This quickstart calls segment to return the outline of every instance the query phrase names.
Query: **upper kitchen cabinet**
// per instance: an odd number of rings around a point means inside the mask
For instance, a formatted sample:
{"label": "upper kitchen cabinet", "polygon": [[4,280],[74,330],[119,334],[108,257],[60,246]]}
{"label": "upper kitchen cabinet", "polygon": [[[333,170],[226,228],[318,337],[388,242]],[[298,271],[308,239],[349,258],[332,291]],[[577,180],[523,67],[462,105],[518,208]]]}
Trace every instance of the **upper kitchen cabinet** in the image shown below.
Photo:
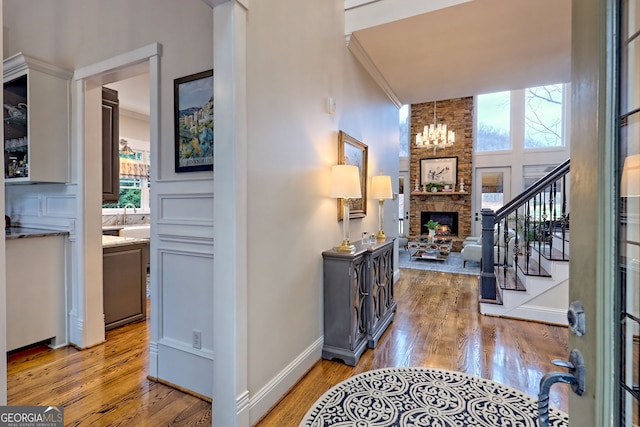
{"label": "upper kitchen cabinet", "polygon": [[70,148],[70,82],[72,72],[19,53],[3,61],[4,102],[4,157],[5,183],[34,183],[39,182],[64,183],[69,181]]}
{"label": "upper kitchen cabinet", "polygon": [[103,203],[118,203],[120,195],[120,186],[119,145],[119,107],[118,92],[110,88],[102,87],[102,175]]}

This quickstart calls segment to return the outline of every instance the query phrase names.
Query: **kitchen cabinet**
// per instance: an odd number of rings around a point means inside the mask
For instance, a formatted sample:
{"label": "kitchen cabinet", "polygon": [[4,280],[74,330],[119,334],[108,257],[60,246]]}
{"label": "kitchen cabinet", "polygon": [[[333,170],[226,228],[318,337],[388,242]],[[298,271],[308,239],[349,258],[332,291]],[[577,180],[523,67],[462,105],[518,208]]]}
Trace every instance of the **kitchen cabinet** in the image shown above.
{"label": "kitchen cabinet", "polygon": [[324,287],[323,291],[324,305],[324,345],[322,351],[322,357],[329,360],[338,359],[354,367],[367,347],[374,348],[379,339],[393,319],[397,307],[393,295],[393,238],[383,242],[370,244],[368,240],[353,243],[356,249],[353,253],[338,252],[334,249],[323,252]]}
{"label": "kitchen cabinet", "polygon": [[119,163],[119,107],[118,92],[110,88],[102,87],[102,173],[103,203],[117,203],[119,199],[120,188],[119,181],[120,170]]}
{"label": "kitchen cabinet", "polygon": [[103,304],[105,323],[105,328],[110,329],[146,318],[146,282],[149,251],[149,241],[145,239],[114,236],[102,236],[103,246]]}
{"label": "kitchen cabinet", "polygon": [[4,161],[5,183],[11,184],[45,182],[64,183],[69,181],[70,148],[70,80],[72,72],[19,53],[3,61],[3,85],[4,103],[3,107],[4,131]]}
{"label": "kitchen cabinet", "polygon": [[64,232],[11,228],[6,230],[6,346],[9,351],[45,341],[54,348],[66,345],[68,341],[67,326],[66,279],[68,275],[67,269],[68,233]]}

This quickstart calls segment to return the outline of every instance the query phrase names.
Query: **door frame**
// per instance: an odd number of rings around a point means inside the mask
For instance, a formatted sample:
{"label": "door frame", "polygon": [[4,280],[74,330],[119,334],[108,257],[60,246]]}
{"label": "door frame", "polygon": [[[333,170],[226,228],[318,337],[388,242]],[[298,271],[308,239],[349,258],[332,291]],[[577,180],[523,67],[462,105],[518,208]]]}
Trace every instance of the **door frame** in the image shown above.
{"label": "door frame", "polygon": [[586,370],[585,393],[581,397],[569,391],[569,410],[571,425],[590,426],[616,425],[618,406],[616,352],[614,337],[618,337],[616,315],[616,283],[618,272],[616,252],[617,238],[617,188],[616,178],[617,112],[617,2],[612,0],[583,0],[572,3],[571,135],[576,144],[572,144],[571,157],[571,179],[570,207],[575,211],[571,218],[569,301],[581,301],[584,306],[586,332],[581,336],[569,333],[569,351],[577,349],[583,353]]}
{"label": "door frame", "polygon": [[[74,160],[78,184],[76,234],[72,283],[72,303],[69,315],[70,341],[81,348],[86,348],[104,341],[104,322],[102,302],[101,194],[101,150],[96,150],[95,143],[101,140],[102,125],[101,120],[101,85],[135,76],[143,69],[149,73],[150,87],[150,147],[152,158],[158,158],[159,114],[158,106],[161,45],[157,42],[76,70],[73,77],[75,88],[75,139],[77,155]],[[157,298],[152,298],[151,321],[151,342],[157,341],[157,327],[161,314],[158,308]],[[153,249],[156,243],[151,235],[151,276],[155,276],[153,266],[157,265]],[[155,377],[157,370],[150,357],[150,375]],[[155,182],[157,176],[157,168],[152,168],[150,179]],[[151,280],[151,294],[156,293]]]}

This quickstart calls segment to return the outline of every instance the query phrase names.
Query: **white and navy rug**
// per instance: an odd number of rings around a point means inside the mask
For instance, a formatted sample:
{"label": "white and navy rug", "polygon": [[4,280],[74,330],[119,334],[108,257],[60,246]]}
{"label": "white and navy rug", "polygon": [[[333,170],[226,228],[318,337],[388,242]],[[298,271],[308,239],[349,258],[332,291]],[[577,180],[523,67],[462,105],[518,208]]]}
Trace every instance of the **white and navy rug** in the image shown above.
{"label": "white and navy rug", "polygon": [[[298,427],[383,427],[394,426],[403,427],[426,426],[453,427],[458,426],[506,426],[537,427],[537,400],[512,388],[484,379],[457,372],[427,368],[386,368],[366,372],[350,378],[334,386],[322,396],[306,414]],[[568,426],[568,415],[550,407],[549,426]]]}

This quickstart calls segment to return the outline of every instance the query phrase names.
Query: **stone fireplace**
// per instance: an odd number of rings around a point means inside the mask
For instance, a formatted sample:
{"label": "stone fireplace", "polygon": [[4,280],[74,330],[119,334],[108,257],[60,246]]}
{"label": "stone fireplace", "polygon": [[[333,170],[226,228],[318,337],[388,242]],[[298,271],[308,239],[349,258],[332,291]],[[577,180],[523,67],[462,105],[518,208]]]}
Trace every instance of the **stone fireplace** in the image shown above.
{"label": "stone fireplace", "polygon": [[[471,210],[473,182],[472,164],[473,146],[472,138],[473,122],[473,96],[446,100],[437,100],[437,122],[447,124],[456,134],[456,140],[453,146],[434,151],[432,147],[420,147],[410,143],[410,183],[412,190],[409,216],[409,237],[419,237],[428,234],[425,224],[430,219],[447,226],[449,230],[440,230],[441,233],[447,232],[451,235],[453,251],[460,251],[465,238],[471,235],[472,214]],[[415,192],[415,183],[421,183],[421,159],[437,158],[457,157],[456,187],[452,193],[441,192],[431,193]],[[415,135],[423,130],[424,126],[434,122],[434,102],[411,104],[411,127],[410,141],[415,141]],[[466,193],[459,193],[459,183],[464,180]]]}

